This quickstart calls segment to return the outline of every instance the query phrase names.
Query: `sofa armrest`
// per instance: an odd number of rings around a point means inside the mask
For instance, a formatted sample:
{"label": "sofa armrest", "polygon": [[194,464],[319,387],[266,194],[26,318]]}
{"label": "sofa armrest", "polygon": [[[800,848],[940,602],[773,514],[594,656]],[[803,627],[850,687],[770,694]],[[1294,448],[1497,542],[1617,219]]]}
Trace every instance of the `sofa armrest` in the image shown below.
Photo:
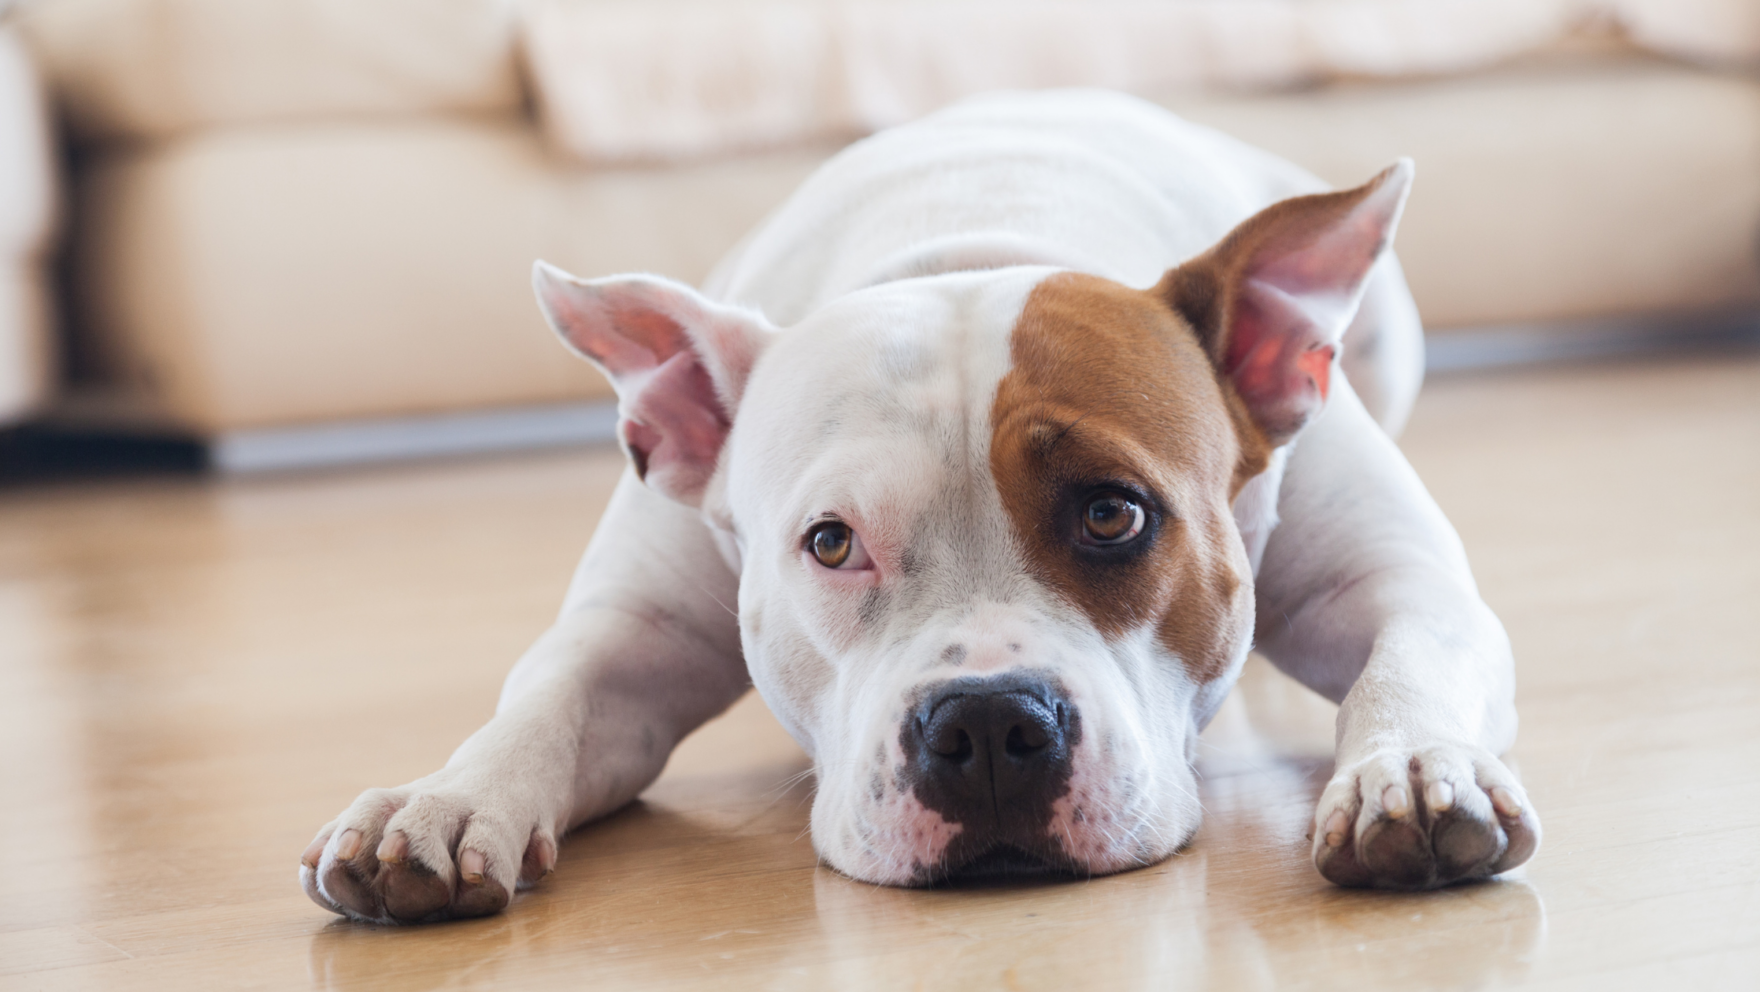
{"label": "sofa armrest", "polygon": [[55,363],[47,265],[57,210],[56,182],[49,125],[41,87],[28,54],[10,27],[0,23],[0,424],[16,420],[39,408],[49,396]]}

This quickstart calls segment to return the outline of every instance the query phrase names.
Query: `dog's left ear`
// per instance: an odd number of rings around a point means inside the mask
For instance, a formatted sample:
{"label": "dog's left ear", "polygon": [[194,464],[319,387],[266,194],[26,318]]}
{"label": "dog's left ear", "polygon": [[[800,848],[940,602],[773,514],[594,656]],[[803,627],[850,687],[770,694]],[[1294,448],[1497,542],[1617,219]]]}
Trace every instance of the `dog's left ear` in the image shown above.
{"label": "dog's left ear", "polygon": [[651,488],[681,503],[697,507],[713,473],[752,368],[775,328],[758,313],[713,302],[686,285],[643,274],[584,281],[540,260],[533,268],[534,289],[547,320],[570,348],[594,363],[608,376],[619,397],[618,437],[641,477]]}
{"label": "dog's left ear", "polygon": [[1326,399],[1340,339],[1358,307],[1369,272],[1392,238],[1411,185],[1413,163],[1403,159],[1356,189],[1292,198],[1276,203],[1243,222],[1212,249],[1169,272],[1155,290],[1191,323],[1220,375],[1233,386],[1254,426],[1271,448],[1284,444],[1321,411]]}

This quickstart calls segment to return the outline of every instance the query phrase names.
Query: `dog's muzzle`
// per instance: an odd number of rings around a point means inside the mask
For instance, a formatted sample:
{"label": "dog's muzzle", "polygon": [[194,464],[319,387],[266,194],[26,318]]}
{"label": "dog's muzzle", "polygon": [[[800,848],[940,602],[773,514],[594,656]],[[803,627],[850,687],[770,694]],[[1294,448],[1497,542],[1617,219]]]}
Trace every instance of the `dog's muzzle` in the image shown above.
{"label": "dog's muzzle", "polygon": [[1074,869],[1061,844],[1048,833],[1055,802],[1068,792],[1074,747],[1080,740],[1080,715],[1054,680],[1028,670],[995,676],[959,678],[923,687],[913,714],[908,715],[900,738],[914,795],[926,807],[962,828],[924,882],[959,876]]}

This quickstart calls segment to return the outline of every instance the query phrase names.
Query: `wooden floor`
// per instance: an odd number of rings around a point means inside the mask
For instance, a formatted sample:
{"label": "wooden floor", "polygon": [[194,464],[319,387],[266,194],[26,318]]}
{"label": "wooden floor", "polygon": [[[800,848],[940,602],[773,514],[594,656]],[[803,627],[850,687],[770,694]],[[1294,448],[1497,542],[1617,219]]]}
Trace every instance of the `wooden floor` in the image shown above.
{"label": "wooden floor", "polygon": [[268,988],[423,989],[758,987],[787,989],[1384,988],[1760,989],[1760,361],[1727,359],[1435,381],[1404,444],[1468,543],[1487,597],[1511,630],[1520,663],[1523,730],[1514,757],[1546,822],[1546,844],[1530,867],[1503,881],[1417,896],[1330,889],[1308,866],[1303,831],[1328,765],[1330,707],[1259,666],[1210,733],[1204,765],[1208,821],[1190,849],[1157,867],[1089,882],[943,891],[897,891],[853,883],[816,866],[805,831],[810,790],[802,757],[752,696],[689,741],[641,803],[564,841],[559,873],[496,919],[397,930],[339,922],[307,901],[296,885],[296,858],[315,830],[365,786],[396,784],[433,769],[490,711],[505,668],[548,620],[621,464],[613,451],[242,482],[168,480],[0,491],[0,989]]}

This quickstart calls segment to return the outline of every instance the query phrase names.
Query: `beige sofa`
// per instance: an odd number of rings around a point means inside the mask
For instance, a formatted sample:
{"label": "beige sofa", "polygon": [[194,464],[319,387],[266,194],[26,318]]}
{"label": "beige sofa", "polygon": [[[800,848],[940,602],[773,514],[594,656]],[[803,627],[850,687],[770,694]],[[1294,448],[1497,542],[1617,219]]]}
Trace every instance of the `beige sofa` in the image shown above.
{"label": "beige sofa", "polygon": [[[483,0],[34,0],[13,18],[40,64],[74,153],[68,271],[81,404],[130,424],[155,424],[215,440],[237,467],[446,449],[450,442],[418,439],[420,417],[483,430],[453,447],[574,437],[606,429],[581,403],[604,402],[607,386],[550,338],[529,298],[528,267],[537,256],[584,274],[646,269],[692,282],[834,148],[813,143],[672,163],[582,165],[545,142],[523,71],[514,6]],[[1760,84],[1752,74],[1695,67],[1640,53],[1603,33],[1481,71],[1425,80],[1343,81],[1285,92],[1233,93],[1184,89],[1152,95],[1166,105],[1303,163],[1334,183],[1357,183],[1400,154],[1417,158],[1420,176],[1400,238],[1400,252],[1428,326],[1437,331],[1637,314],[1662,326],[1708,312],[1760,310]],[[291,432],[332,440],[277,456],[224,445]],[[325,424],[401,427],[354,450]],[[526,412],[565,410],[573,427],[527,417]]]}
{"label": "beige sofa", "polygon": [[47,110],[30,58],[15,33],[0,25],[0,425],[17,420],[41,408],[49,397],[54,379],[56,351],[49,302],[49,260],[56,196]]}

